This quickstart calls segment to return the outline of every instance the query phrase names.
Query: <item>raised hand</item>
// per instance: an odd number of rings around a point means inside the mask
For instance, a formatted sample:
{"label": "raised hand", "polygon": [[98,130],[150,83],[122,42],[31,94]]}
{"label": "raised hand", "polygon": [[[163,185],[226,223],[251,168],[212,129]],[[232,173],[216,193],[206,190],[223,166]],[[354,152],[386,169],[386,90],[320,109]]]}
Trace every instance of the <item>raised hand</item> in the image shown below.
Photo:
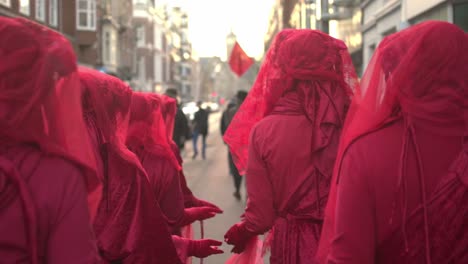
{"label": "raised hand", "polygon": [[245,228],[245,225],[243,221],[232,226],[227,232],[224,236],[226,244],[234,245],[234,247],[231,251],[231,252],[240,254],[244,251],[247,244],[250,240],[250,239],[256,235],[256,234],[249,231]]}
{"label": "raised hand", "polygon": [[184,217],[181,223],[180,222],[180,226],[184,226],[192,223],[199,220],[203,220],[208,219],[213,217],[217,214],[218,210],[215,209],[210,207],[202,206],[204,207],[196,207],[188,208],[184,209]]}
{"label": "raised hand", "polygon": [[189,256],[194,256],[200,258],[205,258],[211,255],[224,253],[223,252],[223,251],[217,248],[222,245],[222,242],[220,241],[209,239],[203,239],[201,240],[190,240],[190,242],[188,248],[188,252],[187,252]]}

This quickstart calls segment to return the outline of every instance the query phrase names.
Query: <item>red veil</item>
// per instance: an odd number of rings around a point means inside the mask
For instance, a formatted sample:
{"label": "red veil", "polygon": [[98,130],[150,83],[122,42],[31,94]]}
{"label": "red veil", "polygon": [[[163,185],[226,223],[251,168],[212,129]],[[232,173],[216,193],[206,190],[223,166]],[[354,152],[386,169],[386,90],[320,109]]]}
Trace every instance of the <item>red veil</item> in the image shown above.
{"label": "red veil", "polygon": [[[325,216],[325,223],[322,234],[319,250],[317,254],[319,260],[323,263],[328,255],[330,244],[334,236],[334,231],[337,183],[339,178],[341,162],[349,145],[361,136],[381,128],[395,120],[401,118],[405,121],[405,134],[402,146],[413,144],[418,149],[416,134],[414,123],[428,128],[437,133],[463,137],[467,132],[465,127],[467,120],[467,98],[468,46],[467,39],[463,31],[449,23],[432,21],[422,23],[387,37],[382,41],[370,62],[361,81],[361,89],[357,90],[347,117],[339,149],[338,156],[334,171],[334,177]],[[426,233],[425,257],[430,263],[427,210],[423,205],[424,221],[421,223]],[[400,188],[404,182],[404,165],[401,165],[398,181]],[[424,176],[422,172],[421,159],[419,161],[421,189],[425,192]],[[404,146],[400,159],[401,164],[405,163],[407,152]],[[428,197],[423,197],[423,204],[429,201]],[[465,177],[466,185],[466,171],[459,176]],[[466,164],[466,148],[463,156]]]}
{"label": "red veil", "polygon": [[[86,177],[91,213],[94,217],[94,207],[100,199],[100,182],[96,174],[96,165],[89,139],[86,134],[86,128],[82,115],[76,60],[72,47],[66,38],[55,32],[40,25],[21,18],[13,19],[0,17],[0,34],[3,39],[0,44],[0,141],[3,146],[15,145],[23,143],[36,145],[45,153],[60,156],[81,166]],[[32,263],[37,263],[36,220],[34,214],[34,207],[26,186],[11,162],[1,158],[2,175],[11,176],[11,180],[18,184],[20,193],[25,205],[31,248]],[[4,202],[10,198],[3,196],[12,192],[2,192],[0,201]]]}
{"label": "red veil", "polygon": [[130,123],[127,138],[127,144],[132,151],[141,159],[140,155],[144,152],[148,152],[160,157],[166,158],[172,163],[174,167],[180,170],[181,167],[170,145],[172,138],[168,138],[168,134],[162,113],[161,108],[163,108],[161,97],[145,93],[134,92],[132,96],[131,111]]}
{"label": "red veil", "polygon": [[104,190],[102,202],[98,212],[94,226],[98,240],[98,246],[106,260],[123,260],[123,263],[143,263],[159,261],[163,263],[180,263],[162,213],[151,191],[146,174],[136,155],[127,148],[126,143],[132,94],[131,89],[120,80],[109,75],[93,70],[81,68],[80,74],[83,90],[83,103],[89,126],[93,128],[98,135],[98,146],[104,166]]}
{"label": "red veil", "polygon": [[161,111],[163,118],[164,118],[167,132],[168,139],[172,144],[172,140],[175,122],[175,118],[177,111],[177,101],[174,99],[168,96],[164,95],[159,95],[153,94],[152,96],[161,98],[162,103],[161,107]]}
{"label": "red veil", "polygon": [[341,41],[333,38],[319,31],[313,30],[297,30],[287,29],[280,32],[275,38],[273,43],[268,52],[255,82],[247,97],[234,117],[224,136],[224,140],[229,146],[235,163],[241,174],[245,173],[248,156],[248,149],[250,133],[255,124],[269,114],[279,99],[286,93],[294,90],[298,92],[305,114],[317,127],[312,148],[314,152],[327,146],[330,142],[321,140],[333,131],[334,127],[341,127],[352,92],[358,84],[357,78],[346,45]]}

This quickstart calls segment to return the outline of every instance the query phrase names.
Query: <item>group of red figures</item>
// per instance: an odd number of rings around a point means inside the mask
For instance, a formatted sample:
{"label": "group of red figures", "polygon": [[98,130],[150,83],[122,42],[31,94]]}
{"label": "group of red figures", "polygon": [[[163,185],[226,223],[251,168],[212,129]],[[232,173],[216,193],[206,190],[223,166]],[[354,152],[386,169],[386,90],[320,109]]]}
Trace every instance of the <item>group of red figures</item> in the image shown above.
{"label": "group of red figures", "polygon": [[[427,21],[385,37],[379,44],[361,78],[357,76],[345,42],[316,30],[288,29],[280,31],[266,54],[255,83],[231,122],[223,138],[240,173],[245,176],[248,199],[242,219],[225,233],[224,241],[232,247],[233,254],[226,263],[261,264],[268,251],[271,264],[330,263],[368,264],[373,263],[468,263],[468,35],[452,23]],[[191,263],[191,257],[203,258],[222,253],[220,240],[192,238],[192,223],[214,217],[224,211],[213,203],[197,198],[187,185],[181,156],[172,136],[177,108],[177,100],[164,95],[136,92],[120,79],[95,70],[78,66],[73,47],[63,35],[26,19],[0,17],[0,263],[69,264],[107,263],[112,264],[174,264]]]}

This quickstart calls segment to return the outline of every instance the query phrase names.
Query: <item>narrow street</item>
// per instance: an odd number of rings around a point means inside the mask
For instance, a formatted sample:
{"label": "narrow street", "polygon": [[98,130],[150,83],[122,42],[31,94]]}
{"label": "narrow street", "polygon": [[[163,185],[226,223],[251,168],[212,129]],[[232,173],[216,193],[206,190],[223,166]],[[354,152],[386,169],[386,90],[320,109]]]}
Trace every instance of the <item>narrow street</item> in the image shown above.
{"label": "narrow street", "polygon": [[[186,149],[183,154],[184,158],[184,168],[189,186],[194,193],[198,197],[215,203],[224,210],[224,213],[204,222],[205,237],[217,239],[222,241],[224,234],[230,226],[238,221],[244,209],[245,203],[245,189],[241,190],[243,198],[240,202],[233,196],[234,188],[233,180],[229,173],[227,161],[227,148],[222,141],[219,129],[219,122],[221,113],[215,113],[210,116],[210,132],[207,139],[207,157],[204,161],[199,154],[196,160],[192,160],[192,141],[186,141]],[[229,258],[231,246],[224,243],[222,247],[225,253],[221,255],[212,256],[204,260],[204,264],[222,264]],[[200,225],[198,222],[194,224],[195,238],[200,238]],[[198,259],[194,259],[194,264],[200,263]]]}

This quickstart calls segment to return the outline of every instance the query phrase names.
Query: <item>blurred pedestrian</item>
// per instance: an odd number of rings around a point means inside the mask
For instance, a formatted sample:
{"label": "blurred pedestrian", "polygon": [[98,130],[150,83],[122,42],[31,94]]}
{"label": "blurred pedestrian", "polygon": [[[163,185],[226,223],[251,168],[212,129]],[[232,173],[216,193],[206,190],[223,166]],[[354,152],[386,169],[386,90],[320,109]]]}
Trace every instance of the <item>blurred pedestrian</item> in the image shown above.
{"label": "blurred pedestrian", "polygon": [[96,218],[93,224],[97,239],[100,253],[105,263],[181,263],[168,230],[166,220],[155,200],[149,184],[147,175],[136,155],[129,150],[125,144],[128,128],[132,90],[124,83],[115,77],[90,69],[80,68],[80,78],[82,85],[82,94],[83,114],[87,122],[88,132],[92,139],[94,149],[98,156],[97,161],[100,175],[104,184],[103,195]]}
{"label": "blurred pedestrian", "polygon": [[187,140],[192,138],[191,132],[188,120],[181,108],[180,100],[177,89],[173,88],[168,88],[165,93],[165,95],[170,97],[176,100],[177,104],[177,110],[176,114],[173,135],[173,140],[178,147],[179,151],[183,151],[185,147],[185,143]]}
{"label": "blurred pedestrian", "polygon": [[[229,103],[227,109],[223,113],[221,120],[221,132],[224,137],[225,132],[229,126],[236,113],[244,101],[247,96],[247,91],[241,90],[236,93],[236,99],[230,107]],[[233,194],[236,198],[236,199],[240,200],[241,198],[240,190],[242,182],[242,177],[239,172],[239,171],[234,163],[231,153],[228,147],[228,161],[229,169],[234,181],[235,191]]]}
{"label": "blurred pedestrian", "polygon": [[324,208],[327,200],[332,172],[344,119],[347,111],[354,86],[358,81],[345,43],[317,30],[298,30],[288,29],[278,33],[267,54],[258,76],[246,99],[236,114],[224,137],[231,150],[235,162],[241,174],[245,172],[248,197],[247,205],[242,220],[231,227],[225,235],[225,241],[235,247],[231,250],[236,253],[243,252],[248,244],[255,246],[251,241],[259,234],[272,230],[267,239],[271,248],[270,263],[293,264],[310,263],[315,254],[320,236]]}
{"label": "blurred pedestrian", "polygon": [[[455,25],[446,22],[430,21],[416,25],[387,37],[380,43],[362,79],[362,86],[350,109],[337,162],[338,169],[333,182],[338,182],[332,190],[327,208],[323,237],[320,246],[319,256],[322,263],[427,263],[468,263],[468,110],[468,40],[465,33]],[[331,245],[329,255],[326,248]]]}
{"label": "blurred pedestrian", "polygon": [[58,33],[40,25],[22,18],[15,19],[0,17],[0,220],[0,263],[30,263],[35,264],[47,262],[53,264],[67,263],[74,264],[97,263],[98,253],[92,229],[89,223],[94,215],[101,196],[101,183],[97,175],[90,139],[86,134],[86,128],[81,112],[79,82],[77,75],[76,57],[68,40]]}
{"label": "blurred pedestrian", "polygon": [[200,101],[198,102],[197,103],[198,111],[195,113],[193,123],[192,121],[193,133],[193,154],[192,159],[196,158],[198,154],[198,140],[199,136],[202,136],[202,158],[206,160],[206,138],[208,134],[208,129],[209,123],[208,125],[209,112],[206,110],[202,108],[202,102]]}

